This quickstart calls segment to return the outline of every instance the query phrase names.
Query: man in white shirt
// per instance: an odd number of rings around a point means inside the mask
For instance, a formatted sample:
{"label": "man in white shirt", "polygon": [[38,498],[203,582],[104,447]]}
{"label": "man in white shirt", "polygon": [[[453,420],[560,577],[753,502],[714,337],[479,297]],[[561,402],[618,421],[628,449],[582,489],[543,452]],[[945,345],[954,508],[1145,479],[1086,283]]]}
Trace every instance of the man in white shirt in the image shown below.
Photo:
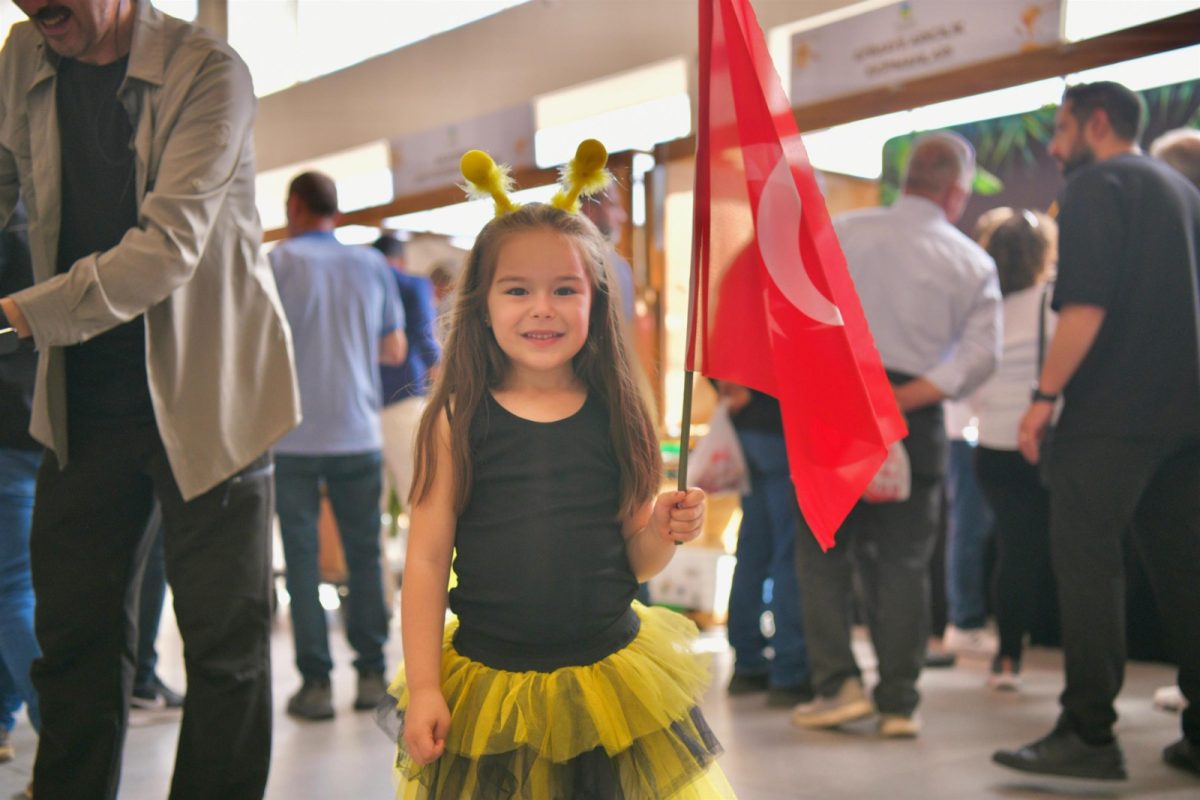
{"label": "man in white shirt", "polygon": [[[941,402],[967,395],[994,371],[1000,350],[1001,300],[994,264],[984,251],[954,226],[971,194],[975,156],[969,143],[953,133],[935,133],[920,137],[914,144],[902,197],[891,207],[853,212],[834,223],[873,336],[911,432],[904,442],[912,465],[912,495],[902,503],[857,504],[838,533],[836,547],[824,554],[802,522],[798,533],[797,560],[815,699],[794,709],[793,723],[804,728],[830,728],[880,712],[880,734],[887,737],[913,737],[919,732],[917,679],[923,663],[929,628],[929,562],[934,547],[945,471],[947,446]],[[866,697],[850,642],[852,579],[856,568],[863,588],[866,616],[879,662],[880,680],[872,700]]]}

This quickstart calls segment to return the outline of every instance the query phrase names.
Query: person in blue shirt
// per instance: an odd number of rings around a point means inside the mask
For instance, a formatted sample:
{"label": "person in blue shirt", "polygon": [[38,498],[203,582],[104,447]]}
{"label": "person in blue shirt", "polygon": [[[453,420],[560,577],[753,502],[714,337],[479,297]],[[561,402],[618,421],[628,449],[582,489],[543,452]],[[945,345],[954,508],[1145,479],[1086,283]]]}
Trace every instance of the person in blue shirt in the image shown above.
{"label": "person in blue shirt", "polygon": [[411,274],[406,271],[405,249],[402,241],[391,235],[384,235],[372,244],[387,259],[403,305],[405,321],[404,332],[409,344],[408,358],[398,366],[380,365],[382,391],[380,419],[383,439],[383,455],[387,481],[401,502],[406,508],[413,475],[413,445],[427,394],[441,356],[441,348],[434,335],[434,322],[437,316],[432,282],[426,277]]}
{"label": "person in blue shirt", "polygon": [[287,705],[289,715],[309,720],[330,719],[334,714],[329,677],[332,667],[324,609],[319,600],[317,523],[323,486],[329,499],[345,554],[348,572],[347,635],[357,655],[358,691],[354,706],[357,710],[372,710],[385,693],[383,648],[389,631],[382,579],[378,503],[381,492],[380,380],[378,363],[399,364],[407,357],[403,308],[386,260],[372,248],[343,246],[334,236],[338,192],[332,178],[312,171],[293,179],[287,201],[288,239],[269,253],[281,301],[291,329],[303,417],[302,423],[276,445],[276,495],[286,567],[297,665],[304,683]]}
{"label": "person in blue shirt", "polygon": [[636,288],[631,265],[617,250],[628,215],[623,206],[615,186],[611,187],[582,205],[581,211],[597,228],[609,244],[608,258],[620,294],[619,305],[623,324],[627,329],[634,324],[635,314]]}

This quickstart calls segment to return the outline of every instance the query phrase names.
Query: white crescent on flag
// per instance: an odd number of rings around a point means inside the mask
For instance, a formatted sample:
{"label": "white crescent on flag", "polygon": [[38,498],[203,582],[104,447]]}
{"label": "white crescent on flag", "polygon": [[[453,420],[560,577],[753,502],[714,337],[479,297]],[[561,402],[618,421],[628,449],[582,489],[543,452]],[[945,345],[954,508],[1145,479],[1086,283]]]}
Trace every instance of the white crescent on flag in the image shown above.
{"label": "white crescent on flag", "polygon": [[800,258],[799,241],[801,218],[801,200],[787,161],[781,155],[763,185],[756,215],[756,232],[759,251],[772,280],[788,300],[803,314],[818,323],[833,326],[843,326],[843,318],[837,306],[823,295],[812,282]]}

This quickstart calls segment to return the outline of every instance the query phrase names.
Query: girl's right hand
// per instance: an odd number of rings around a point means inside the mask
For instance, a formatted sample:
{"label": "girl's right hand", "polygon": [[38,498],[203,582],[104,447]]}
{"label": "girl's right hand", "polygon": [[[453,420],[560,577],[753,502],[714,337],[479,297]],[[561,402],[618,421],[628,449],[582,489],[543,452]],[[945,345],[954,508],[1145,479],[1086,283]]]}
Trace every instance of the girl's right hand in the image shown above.
{"label": "girl's right hand", "polygon": [[409,755],[415,763],[422,766],[436,760],[444,753],[445,741],[450,725],[450,712],[440,689],[429,689],[410,693],[410,700],[404,721],[404,742]]}

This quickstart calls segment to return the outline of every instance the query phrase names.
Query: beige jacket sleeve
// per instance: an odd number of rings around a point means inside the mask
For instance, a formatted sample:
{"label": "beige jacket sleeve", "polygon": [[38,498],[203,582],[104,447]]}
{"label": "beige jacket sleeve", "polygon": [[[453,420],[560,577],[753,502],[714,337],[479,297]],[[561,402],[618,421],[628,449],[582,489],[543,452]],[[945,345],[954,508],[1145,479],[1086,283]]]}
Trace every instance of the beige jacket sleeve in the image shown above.
{"label": "beige jacket sleeve", "polygon": [[[145,312],[192,278],[237,170],[243,142],[254,117],[254,96],[246,66],[226,53],[214,49],[201,63],[196,78],[185,86],[175,97],[163,97],[153,135],[139,128],[137,135],[166,136],[156,174],[148,176],[146,192],[139,205],[139,225],[129,230],[114,248],[79,259],[68,271],[18,293],[12,298],[26,315],[38,349],[81,343]],[[0,155],[0,185],[8,175]]]}

